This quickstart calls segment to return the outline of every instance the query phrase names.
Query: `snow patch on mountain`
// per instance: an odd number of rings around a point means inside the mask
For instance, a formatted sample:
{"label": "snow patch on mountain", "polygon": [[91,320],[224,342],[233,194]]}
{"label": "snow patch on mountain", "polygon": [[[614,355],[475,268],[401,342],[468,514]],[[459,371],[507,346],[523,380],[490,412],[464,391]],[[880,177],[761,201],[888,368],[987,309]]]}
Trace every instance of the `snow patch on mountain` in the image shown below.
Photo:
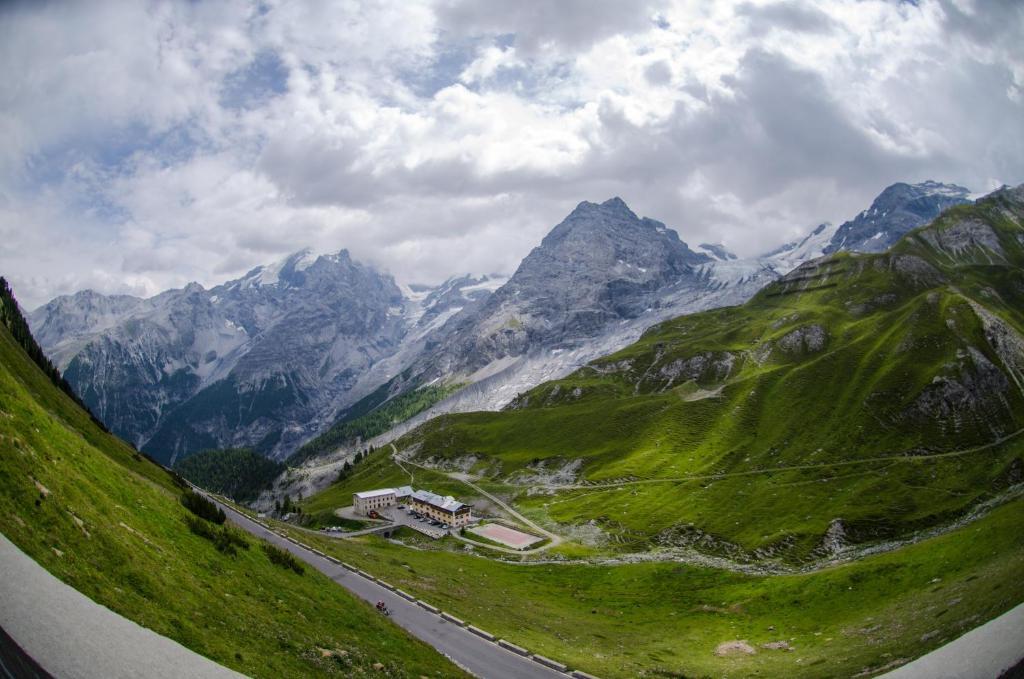
{"label": "snow patch on mountain", "polygon": [[788,243],[759,258],[760,261],[780,275],[788,273],[804,262],[823,256],[825,250],[832,242],[838,228],[834,225],[826,222],[819,225],[802,239]]}

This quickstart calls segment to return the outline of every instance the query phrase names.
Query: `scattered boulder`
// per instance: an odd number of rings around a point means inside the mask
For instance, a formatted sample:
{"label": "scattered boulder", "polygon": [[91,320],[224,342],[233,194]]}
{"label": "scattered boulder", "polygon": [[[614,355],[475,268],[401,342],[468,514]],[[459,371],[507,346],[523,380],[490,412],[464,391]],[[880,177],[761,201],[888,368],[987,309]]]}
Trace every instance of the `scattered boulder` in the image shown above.
{"label": "scattered boulder", "polygon": [[51,491],[48,489],[41,483],[37,480],[33,478],[33,481],[35,486],[43,498],[48,497]]}
{"label": "scattered boulder", "polygon": [[84,521],[79,517],[69,510],[69,513],[72,519],[75,524],[87,538],[91,536],[85,525]]}
{"label": "scattered boulder", "polygon": [[745,640],[734,640],[721,643],[715,648],[714,655],[721,657],[740,654],[751,655],[756,654],[756,649]]}
{"label": "scattered boulder", "polygon": [[791,651],[795,650],[788,642],[784,640],[779,641],[771,642],[764,643],[760,645],[762,649],[773,650],[780,650]]}

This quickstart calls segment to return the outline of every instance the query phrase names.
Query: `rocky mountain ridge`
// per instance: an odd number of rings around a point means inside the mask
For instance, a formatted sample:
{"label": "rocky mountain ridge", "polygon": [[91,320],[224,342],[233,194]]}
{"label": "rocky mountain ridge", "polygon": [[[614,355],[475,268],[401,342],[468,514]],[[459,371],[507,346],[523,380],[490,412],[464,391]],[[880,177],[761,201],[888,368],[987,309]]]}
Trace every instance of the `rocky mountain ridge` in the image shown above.
{"label": "rocky mountain ridge", "polygon": [[561,377],[591,360],[634,342],[647,327],[677,315],[744,302],[764,285],[831,248],[844,248],[857,228],[882,228],[885,215],[896,215],[887,233],[905,230],[962,194],[961,188],[929,183],[886,188],[869,210],[837,229],[823,224],[805,238],[756,259],[739,259],[720,244],[701,244],[692,250],[674,231],[655,219],[637,217],[620,198],[579,204],[522,262],[513,277],[459,275],[436,287],[399,287],[390,277],[351,260],[347,252],[318,257],[305,250],[207,291],[196,283],[146,299],[84,292],[56,299],[30,314],[33,330],[89,406],[116,431],[165,461],[208,447],[252,446],[274,457],[283,457],[352,408],[365,412],[397,394],[436,382],[470,385],[407,424],[444,412],[499,408],[540,382]]}
{"label": "rocky mountain ridge", "polygon": [[332,394],[348,390],[358,373],[381,357],[392,353],[402,336],[402,293],[392,279],[352,260],[347,251],[316,257],[303,250],[273,265],[255,268],[244,277],[207,290],[196,283],[143,300],[123,297],[110,299],[89,292],[58,299],[31,313],[30,323],[49,346],[79,394],[115,432],[169,462],[182,452],[234,442],[272,452],[293,436],[292,424],[313,419]]}
{"label": "rocky mountain ridge", "polygon": [[840,251],[873,252],[885,252],[908,232],[931,221],[947,208],[969,202],[970,191],[962,186],[928,181],[916,184],[897,183],[888,187],[872,202],[871,206],[840,226],[823,253],[830,254]]}
{"label": "rocky mountain ridge", "polygon": [[[895,184],[885,189],[864,213],[838,227],[824,222],[804,237],[756,258],[740,259],[720,244],[701,244],[693,251],[662,223],[635,215],[618,197],[601,204],[582,202],[523,262],[516,274],[478,311],[453,318],[454,330],[437,350],[412,365],[407,376],[397,378],[388,393],[397,393],[429,380],[458,378],[473,385],[396,429],[396,435],[441,412],[498,409],[542,381],[558,378],[583,364],[635,341],[647,327],[669,318],[706,309],[743,303],[764,286],[808,261],[838,250],[853,250],[860,241],[850,235],[869,227],[885,235],[867,241],[872,248],[883,242],[891,244],[911,230],[929,222],[949,206],[966,201],[966,188],[931,181],[918,184]],[[553,328],[547,317],[530,306],[534,300],[552,300],[559,289],[574,291],[555,315],[563,325]],[[595,248],[601,255],[586,254],[585,249],[611,235],[620,249]],[[590,257],[586,271],[601,271],[581,283],[577,267]],[[649,251],[665,248],[664,260],[650,255]]]}

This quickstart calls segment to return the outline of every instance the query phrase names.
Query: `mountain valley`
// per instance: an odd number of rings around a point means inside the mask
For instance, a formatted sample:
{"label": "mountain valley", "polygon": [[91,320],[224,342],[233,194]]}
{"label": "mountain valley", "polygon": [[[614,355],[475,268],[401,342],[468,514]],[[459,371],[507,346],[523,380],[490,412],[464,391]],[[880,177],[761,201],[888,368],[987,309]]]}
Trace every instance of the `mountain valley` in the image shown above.
{"label": "mountain valley", "polygon": [[[505,507],[557,538],[516,556],[453,535],[434,542],[401,530],[389,538],[326,535],[275,517],[270,525],[508,638],[601,676],[626,677],[651,668],[692,673],[878,674],[890,666],[885,657],[917,655],[1006,610],[1024,595],[1014,587],[989,588],[1020,568],[1024,545],[1006,530],[1019,519],[1024,462],[1024,186],[946,209],[931,224],[906,231],[887,252],[822,254],[844,229],[821,226],[804,239],[751,263],[710,244],[691,249],[660,223],[639,219],[620,201],[581,204],[510,277],[462,277],[437,288],[403,289],[348,260],[340,268],[380,293],[360,298],[361,325],[326,324],[382,348],[378,361],[350,362],[348,403],[336,425],[314,440],[252,505],[267,510],[285,495],[308,526],[339,523],[354,491],[407,484],[465,498],[486,521],[506,515]],[[271,358],[270,350],[296,346],[286,328],[325,316],[344,252],[336,258],[295,258],[207,292],[197,286],[162,300],[89,297],[86,313],[54,312],[36,327],[69,365],[136,328],[177,321],[188,304],[206,310],[201,328],[223,323],[211,309],[241,289],[263,302],[251,319],[275,345],[224,343],[206,373],[185,359],[183,372],[211,380],[173,410],[193,426],[203,421],[203,398],[224,404],[225,378],[259,362],[309,371],[310,357]],[[277,470],[252,450],[186,456],[183,469],[249,501]],[[532,362],[545,367],[513,393],[487,397],[495,411],[463,412],[451,403],[502,382],[503,369]],[[323,299],[306,307],[285,299],[308,285],[294,273],[310,270]],[[542,301],[587,276],[597,276],[549,315]],[[134,473],[163,474],[125,445]],[[375,446],[342,476],[337,471],[369,442]],[[31,469],[27,474],[52,492],[59,480]],[[608,634],[622,634],[633,650],[607,648]],[[74,506],[89,532],[103,522]],[[650,627],[654,619],[681,639],[677,644]],[[59,553],[78,542],[61,533]],[[915,609],[929,610],[933,618],[906,617]],[[608,237],[608,244],[595,252],[588,243]],[[679,315],[678,311],[703,305],[716,308]],[[571,355],[555,369],[549,356]],[[27,512],[12,495],[14,514]],[[71,340],[53,340],[60,327]]]}

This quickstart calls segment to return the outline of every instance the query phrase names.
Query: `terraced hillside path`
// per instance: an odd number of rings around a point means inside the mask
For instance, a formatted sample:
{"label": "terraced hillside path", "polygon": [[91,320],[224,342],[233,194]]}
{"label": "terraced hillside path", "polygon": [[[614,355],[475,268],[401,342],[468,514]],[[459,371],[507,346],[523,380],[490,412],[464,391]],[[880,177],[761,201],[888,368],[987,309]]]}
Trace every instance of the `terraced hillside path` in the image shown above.
{"label": "terraced hillside path", "polygon": [[726,478],[793,471],[809,470],[851,466],[884,462],[893,463],[937,459],[961,456],[993,448],[1024,434],[1024,428],[1001,437],[989,443],[969,448],[938,453],[895,454],[850,460],[812,464],[794,465],[749,470],[674,477],[620,480],[613,480],[608,482],[596,481],[588,483],[565,484],[551,487],[559,490],[600,490],[635,485],[666,483],[682,483],[692,481],[715,480]]}

